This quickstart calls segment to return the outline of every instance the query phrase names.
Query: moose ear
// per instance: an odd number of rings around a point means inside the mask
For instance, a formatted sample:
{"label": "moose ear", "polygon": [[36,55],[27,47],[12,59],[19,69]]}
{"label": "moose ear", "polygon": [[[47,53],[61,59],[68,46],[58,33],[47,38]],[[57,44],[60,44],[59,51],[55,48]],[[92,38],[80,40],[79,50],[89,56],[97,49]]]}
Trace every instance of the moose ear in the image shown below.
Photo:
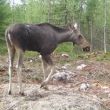
{"label": "moose ear", "polygon": [[73,30],[77,30],[78,28],[78,24],[76,23],[72,24],[69,24],[68,28],[69,26],[69,29]]}
{"label": "moose ear", "polygon": [[74,25],[75,30],[76,29],[78,29],[78,24],[76,22]]}

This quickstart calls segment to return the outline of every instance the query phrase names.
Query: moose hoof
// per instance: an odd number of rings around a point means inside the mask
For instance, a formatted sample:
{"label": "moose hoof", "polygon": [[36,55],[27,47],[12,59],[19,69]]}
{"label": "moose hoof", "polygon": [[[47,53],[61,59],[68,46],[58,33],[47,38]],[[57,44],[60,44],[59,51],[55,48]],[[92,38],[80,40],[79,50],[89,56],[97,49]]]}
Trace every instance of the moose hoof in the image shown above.
{"label": "moose hoof", "polygon": [[42,88],[47,84],[45,82],[42,82],[40,88]]}
{"label": "moose hoof", "polygon": [[40,87],[41,88],[46,89],[44,90],[49,90],[47,84],[46,86],[45,82],[43,82]]}
{"label": "moose hoof", "polygon": [[20,92],[18,93],[22,96],[25,96],[24,92]]}
{"label": "moose hoof", "polygon": [[10,96],[12,94],[11,90],[9,90],[8,93]]}

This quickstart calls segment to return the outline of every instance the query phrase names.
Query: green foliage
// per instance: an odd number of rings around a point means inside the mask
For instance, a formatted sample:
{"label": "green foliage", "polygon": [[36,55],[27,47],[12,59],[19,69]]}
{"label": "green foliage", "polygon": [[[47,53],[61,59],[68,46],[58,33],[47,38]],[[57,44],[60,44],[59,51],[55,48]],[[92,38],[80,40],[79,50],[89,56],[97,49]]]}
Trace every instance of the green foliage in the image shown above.
{"label": "green foliage", "polygon": [[0,0],[0,39],[2,37],[3,38],[4,37],[4,33],[6,26],[10,21],[9,17],[10,13],[10,9],[9,4],[6,3],[6,0]]}
{"label": "green foliage", "polygon": [[6,44],[4,40],[0,40],[0,55],[2,55],[6,54],[7,50]]}
{"label": "green foliage", "polygon": [[[0,0],[0,38],[2,37],[4,40],[4,32],[8,24],[15,23],[34,23],[49,22],[53,24],[55,24],[59,26],[64,26],[74,22],[78,22],[81,31],[90,41],[91,37],[91,33],[93,34],[93,44],[95,49],[98,48],[98,49],[103,50],[103,37],[104,17],[104,0],[21,0],[21,4],[15,4],[11,5],[6,1],[8,0]],[[81,52],[80,50],[78,54],[78,50],[72,49],[73,48],[72,44],[70,44],[66,43],[68,44],[63,44],[56,49],[56,52],[63,52],[63,51],[68,53],[72,56],[77,56]],[[106,0],[107,2],[107,24],[106,28],[107,38],[107,49],[110,50],[110,45],[109,47],[110,41],[110,30],[109,32],[110,26],[110,10],[109,12],[110,4],[110,0]],[[5,45],[3,42],[3,41],[0,40],[0,47],[3,52],[3,48],[2,44]],[[93,28],[91,32],[91,27]],[[91,22],[92,20],[92,24],[91,26]],[[16,0],[13,1],[16,2]],[[3,54],[5,52],[4,50]],[[75,55],[73,54],[76,53]],[[1,50],[0,52],[1,54]]]}
{"label": "green foliage", "polygon": [[7,24],[9,24],[10,20],[9,15],[10,17],[10,7],[8,3],[6,3],[6,0],[0,0],[0,54],[5,54],[7,50],[6,48],[6,44],[4,38],[5,28],[6,30]]}
{"label": "green foliage", "polygon": [[14,16],[14,22],[20,23],[18,22],[22,23],[20,22],[25,23],[35,23],[46,22],[47,20],[47,14],[48,10],[47,5],[46,3],[39,0],[30,0],[26,1],[23,1],[23,4],[21,5],[16,5],[13,10]]}
{"label": "green foliage", "polygon": [[88,0],[87,5],[86,3],[87,7],[86,5],[87,12],[86,10],[86,16],[87,20],[90,20],[88,21],[93,20],[94,20],[95,14],[97,8],[98,0]]}

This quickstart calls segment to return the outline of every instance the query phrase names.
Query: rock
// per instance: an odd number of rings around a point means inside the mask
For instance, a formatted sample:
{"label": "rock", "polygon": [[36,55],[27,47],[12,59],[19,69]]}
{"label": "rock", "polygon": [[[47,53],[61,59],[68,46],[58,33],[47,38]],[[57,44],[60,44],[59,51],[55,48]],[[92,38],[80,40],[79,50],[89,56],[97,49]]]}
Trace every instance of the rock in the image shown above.
{"label": "rock", "polygon": [[58,72],[52,76],[52,79],[55,80],[60,81],[67,80],[67,76],[69,75],[64,72]]}
{"label": "rock", "polygon": [[80,90],[84,91],[88,89],[90,86],[88,83],[82,83],[80,86]]}
{"label": "rock", "polygon": [[65,65],[61,67],[61,69],[66,70],[67,68]]}
{"label": "rock", "polygon": [[101,90],[105,93],[110,93],[110,88],[107,86],[101,86]]}
{"label": "rock", "polygon": [[34,60],[30,60],[30,63],[34,62],[32,61]]}
{"label": "rock", "polygon": [[73,74],[69,71],[62,71],[64,72],[57,71],[56,74],[53,75],[52,78],[53,81],[59,81],[66,82],[70,80],[72,75]]}
{"label": "rock", "polygon": [[87,66],[88,65],[82,64],[76,67],[77,70],[81,70]]}
{"label": "rock", "polygon": [[69,55],[65,53],[60,56],[67,58],[69,57]]}
{"label": "rock", "polygon": [[108,98],[110,98],[110,92],[108,95]]}

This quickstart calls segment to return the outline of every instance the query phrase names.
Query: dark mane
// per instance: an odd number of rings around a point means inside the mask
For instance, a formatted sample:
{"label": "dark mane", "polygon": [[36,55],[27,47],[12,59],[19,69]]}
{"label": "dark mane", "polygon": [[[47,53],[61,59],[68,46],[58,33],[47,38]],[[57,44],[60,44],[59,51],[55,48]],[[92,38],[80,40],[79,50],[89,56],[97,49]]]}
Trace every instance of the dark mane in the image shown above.
{"label": "dark mane", "polygon": [[67,29],[62,27],[58,27],[49,23],[42,23],[40,24],[36,24],[39,26],[46,26],[47,27],[48,26],[52,28],[56,31],[59,32],[64,32],[69,30]]}

